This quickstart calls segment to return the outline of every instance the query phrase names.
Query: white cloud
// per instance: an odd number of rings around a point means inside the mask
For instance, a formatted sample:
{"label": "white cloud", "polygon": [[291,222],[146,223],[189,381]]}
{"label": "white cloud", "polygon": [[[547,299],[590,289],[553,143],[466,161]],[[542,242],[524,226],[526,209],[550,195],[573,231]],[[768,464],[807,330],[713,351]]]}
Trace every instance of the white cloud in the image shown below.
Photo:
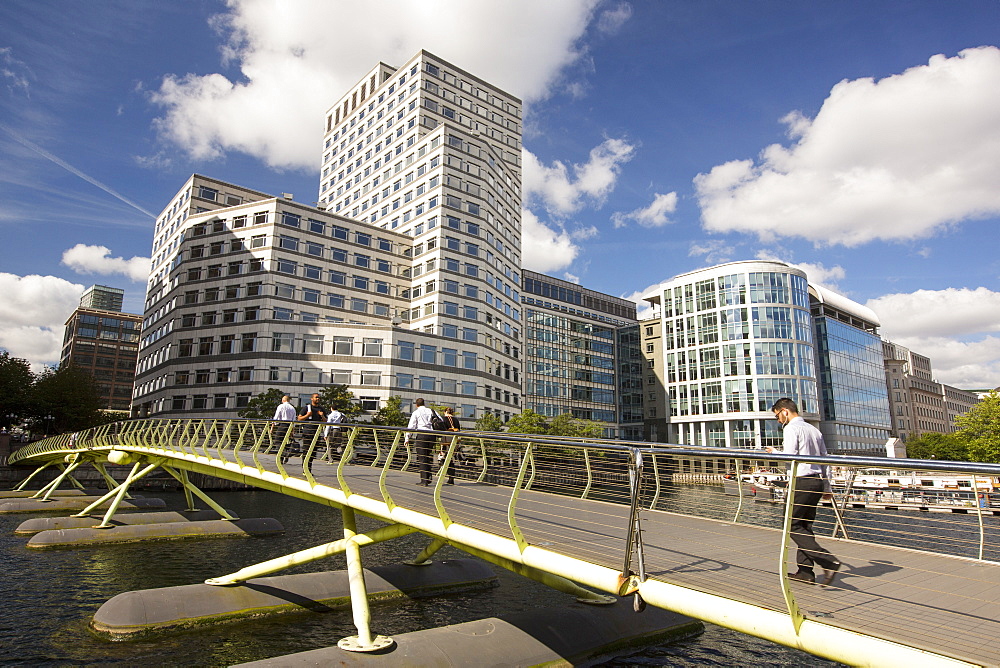
{"label": "white cloud", "polygon": [[13,56],[13,50],[9,47],[1,47],[0,52],[0,76],[11,93],[21,92],[26,97],[30,97],[31,80],[35,79],[34,75],[24,62],[17,59]]}
{"label": "white cloud", "polygon": [[993,46],[965,50],[950,59],[937,54],[926,64],[878,81],[867,79],[840,82],[831,91],[814,120],[794,111],[783,119],[794,142],[789,148],[774,144],[763,150],[758,162],[735,159],[694,178],[706,230],[721,232],[737,231],[754,233],[767,242],[778,236],[799,236],[820,244],[859,245],[876,239],[905,240],[928,237],[963,220],[1000,213],[1000,113],[1000,49]]}
{"label": "white cloud", "polygon": [[[598,0],[513,0],[471,3],[466,0],[425,0],[418,2],[300,0],[290,3],[229,0],[228,12],[213,21],[227,41],[223,48],[224,60],[239,66],[241,77],[234,80],[220,73],[167,75],[151,99],[166,109],[156,124],[162,135],[198,159],[216,158],[233,149],[254,156],[277,168],[315,169],[320,151],[315,139],[325,111],[336,101],[334,97],[351,86],[380,60],[398,66],[424,48],[491,82],[527,102],[549,96],[562,72],[586,53],[579,41],[593,17]],[[340,29],[336,26],[366,26],[359,30]]]}
{"label": "white cloud", "polygon": [[531,152],[523,149],[523,172],[524,202],[527,207],[536,204],[543,206],[551,215],[564,216],[576,212],[588,203],[600,207],[615,185],[622,165],[634,156],[635,146],[622,139],[609,138],[591,150],[587,162],[569,167],[561,161],[556,161],[550,166],[543,165]]}
{"label": "white cloud", "polygon": [[601,12],[597,21],[597,28],[603,33],[610,35],[617,33],[628,19],[632,16],[633,10],[631,5],[627,2],[620,2],[617,6],[611,9]]}
{"label": "white cloud", "polygon": [[619,212],[612,213],[612,221],[616,229],[625,226],[630,219],[647,228],[658,227],[674,222],[668,218],[668,214],[675,213],[678,199],[676,192],[665,194],[656,193],[652,203],[644,208],[639,208],[627,213]]}
{"label": "white cloud", "polygon": [[688,254],[691,257],[703,256],[704,262],[709,265],[721,264],[731,260],[736,248],[721,240],[715,239],[701,242],[695,242],[691,244]]}
{"label": "white cloud", "polygon": [[663,283],[670,279],[666,278],[660,282],[652,284],[641,290],[636,291],[626,295],[622,295],[621,299],[625,299],[635,303],[637,307],[637,319],[640,320],[650,318],[658,314],[649,303],[643,300],[643,296],[657,289]]}
{"label": "white cloud", "polygon": [[883,330],[889,338],[901,336],[942,336],[955,337],[973,333],[1000,332],[1000,292],[995,292],[983,287],[974,289],[960,288],[950,288],[942,290],[921,290],[911,293],[888,294],[868,301],[866,305],[874,310],[883,322]]}
{"label": "white cloud", "polygon": [[941,290],[921,290],[911,293],[888,294],[868,301],[866,305],[877,313],[881,321],[883,337],[931,358],[935,379],[954,386],[969,388],[995,387],[1000,385],[1000,338],[994,334],[1000,333],[1000,293],[981,287],[976,289],[952,288]]}
{"label": "white cloud", "polygon": [[110,249],[103,246],[90,246],[83,244],[79,244],[63,252],[61,263],[79,273],[84,274],[112,275],[119,274],[126,276],[134,281],[146,281],[149,275],[150,267],[150,258],[137,256],[126,260],[121,257],[110,257]]}
{"label": "white cloud", "polygon": [[805,272],[810,283],[814,283],[830,288],[836,289],[838,282],[846,277],[846,272],[839,264],[832,267],[827,267],[821,263],[794,262],[768,250],[761,250],[756,253],[756,258],[762,260],[783,262]]}
{"label": "white cloud", "polygon": [[564,230],[558,232],[545,225],[530,210],[524,209],[522,213],[522,264],[524,268],[541,273],[549,273],[566,268],[571,264],[580,252],[580,248],[573,243],[571,235]]}
{"label": "white cloud", "polygon": [[580,280],[579,276],[573,274],[566,271],[563,275],[564,280],[568,281],[575,284],[580,284]]}
{"label": "white cloud", "polygon": [[85,287],[54,276],[29,275],[24,277],[0,272],[0,293],[5,297],[0,302],[0,348],[6,349],[12,356],[28,360],[36,371],[41,370],[41,365],[58,363],[61,351],[65,321],[78,306]]}

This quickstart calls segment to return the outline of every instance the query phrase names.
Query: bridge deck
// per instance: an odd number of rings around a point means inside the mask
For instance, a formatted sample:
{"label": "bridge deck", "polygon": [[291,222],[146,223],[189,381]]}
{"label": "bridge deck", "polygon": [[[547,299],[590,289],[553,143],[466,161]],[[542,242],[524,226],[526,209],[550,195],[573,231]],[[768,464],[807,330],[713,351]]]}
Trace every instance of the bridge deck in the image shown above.
{"label": "bridge deck", "polygon": [[[822,537],[821,541],[845,563],[832,587],[793,583],[793,590],[803,613],[825,623],[981,665],[1000,665],[1000,566],[994,563]],[[786,613],[776,567],[780,530],[656,511],[643,511],[642,520],[647,576],[672,584]],[[518,498],[517,521],[529,543],[586,561],[621,570],[629,508],[618,504],[526,491]],[[511,534],[507,521],[508,488],[460,479],[457,485],[442,487],[442,501],[453,521],[506,537]],[[386,485],[396,505],[437,517],[431,489],[416,485],[417,475],[392,470],[387,473]],[[381,500],[378,484],[381,469],[347,465],[344,470],[353,493]],[[313,471],[318,483],[338,488],[334,467],[317,461]],[[300,464],[293,458],[290,473]]]}

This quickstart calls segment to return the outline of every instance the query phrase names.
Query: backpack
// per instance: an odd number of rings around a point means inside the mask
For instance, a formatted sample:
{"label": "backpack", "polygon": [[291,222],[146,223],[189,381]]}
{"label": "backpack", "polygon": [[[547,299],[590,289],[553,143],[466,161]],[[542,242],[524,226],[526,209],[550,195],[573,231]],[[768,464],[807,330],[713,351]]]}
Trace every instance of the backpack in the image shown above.
{"label": "backpack", "polygon": [[432,429],[442,431],[448,430],[448,425],[436,412],[432,410],[432,416],[430,421]]}

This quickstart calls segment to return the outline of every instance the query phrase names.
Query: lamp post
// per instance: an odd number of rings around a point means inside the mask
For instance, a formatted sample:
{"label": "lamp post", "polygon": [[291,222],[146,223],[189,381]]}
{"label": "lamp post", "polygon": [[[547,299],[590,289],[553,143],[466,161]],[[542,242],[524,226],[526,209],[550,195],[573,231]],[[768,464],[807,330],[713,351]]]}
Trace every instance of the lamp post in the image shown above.
{"label": "lamp post", "polygon": [[54,419],[55,419],[53,415],[49,414],[43,418],[45,421],[45,436],[48,437],[51,424]]}

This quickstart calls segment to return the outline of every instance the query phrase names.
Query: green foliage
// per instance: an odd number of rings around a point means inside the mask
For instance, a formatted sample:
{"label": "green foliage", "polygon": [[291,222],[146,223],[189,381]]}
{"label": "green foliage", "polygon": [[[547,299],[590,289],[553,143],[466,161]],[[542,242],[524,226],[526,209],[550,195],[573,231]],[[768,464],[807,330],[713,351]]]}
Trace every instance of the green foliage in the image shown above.
{"label": "green foliage", "polygon": [[528,409],[510,418],[506,425],[507,431],[513,434],[548,434],[549,426],[543,416],[529,409]]}
{"label": "green foliage", "polygon": [[385,403],[374,415],[372,419],[372,424],[380,426],[385,426],[406,427],[408,423],[408,418],[405,413],[401,410],[401,396],[390,396]]}
{"label": "green foliage", "polygon": [[951,461],[969,461],[969,453],[967,443],[958,434],[926,433],[918,437],[906,441],[906,449],[907,457],[917,459],[931,459]]}
{"label": "green foliage", "polygon": [[564,413],[552,419],[549,425],[549,429],[548,434],[556,436],[563,436],[593,439],[600,439],[604,437],[605,424],[603,422],[576,418],[572,417],[570,413]]}
{"label": "green foliage", "polygon": [[238,412],[239,417],[250,419],[270,419],[274,416],[276,408],[281,403],[282,397],[286,394],[278,388],[269,388],[268,390],[250,399],[246,407],[242,408]]}
{"label": "green foliage", "polygon": [[0,351],[0,425],[7,427],[17,424],[23,419],[27,417],[32,407],[32,401],[31,396],[35,379],[31,371],[29,363],[24,359],[11,357],[7,351]]}
{"label": "green foliage", "polygon": [[960,430],[957,435],[964,440],[968,448],[969,458],[972,461],[988,463],[1000,463],[1000,395],[994,390],[969,411],[956,419],[956,423]]}
{"label": "green foliage", "polygon": [[359,404],[355,402],[355,397],[346,384],[336,384],[325,387],[320,393],[320,405],[330,408],[335,408],[345,415],[345,421],[353,422],[357,421],[357,417],[361,412],[361,408]]}
{"label": "green foliage", "polygon": [[499,417],[492,413],[485,413],[477,419],[475,423],[475,430],[478,431],[499,432],[503,431],[504,426],[502,421]]}
{"label": "green foliage", "polygon": [[[102,403],[93,376],[88,372],[70,363],[57,369],[48,368],[37,377],[34,386],[34,398],[31,408],[35,429],[53,434],[69,431],[79,431],[100,423]],[[45,419],[51,415],[53,420]]]}

